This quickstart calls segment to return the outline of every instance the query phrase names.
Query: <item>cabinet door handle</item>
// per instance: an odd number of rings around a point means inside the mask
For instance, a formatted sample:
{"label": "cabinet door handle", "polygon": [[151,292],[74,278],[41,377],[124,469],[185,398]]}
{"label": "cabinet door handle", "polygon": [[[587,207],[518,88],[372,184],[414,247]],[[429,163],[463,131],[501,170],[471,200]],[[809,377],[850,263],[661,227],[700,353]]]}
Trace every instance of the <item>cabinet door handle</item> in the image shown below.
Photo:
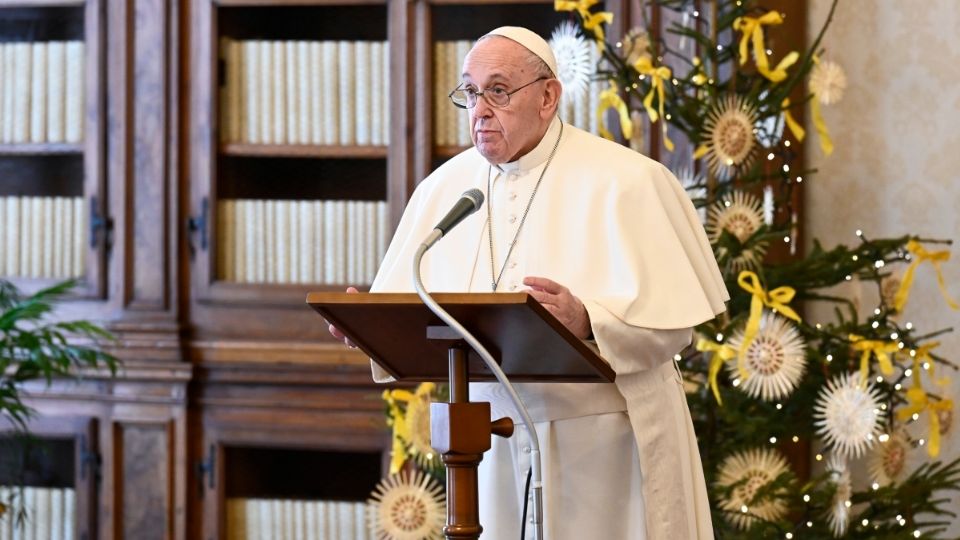
{"label": "cabinet door handle", "polygon": [[103,231],[104,244],[105,248],[109,249],[110,245],[109,233],[112,228],[111,220],[100,213],[97,196],[90,197],[89,224],[90,248],[93,249],[97,248],[98,234]]}
{"label": "cabinet door handle", "polygon": [[[187,223],[191,239],[193,234],[199,232],[200,236],[200,248],[205,252],[208,247],[208,225],[209,201],[207,197],[204,197],[201,202],[201,210],[199,216],[195,217],[189,217]],[[189,243],[191,256],[195,253],[195,249],[192,240]]]}

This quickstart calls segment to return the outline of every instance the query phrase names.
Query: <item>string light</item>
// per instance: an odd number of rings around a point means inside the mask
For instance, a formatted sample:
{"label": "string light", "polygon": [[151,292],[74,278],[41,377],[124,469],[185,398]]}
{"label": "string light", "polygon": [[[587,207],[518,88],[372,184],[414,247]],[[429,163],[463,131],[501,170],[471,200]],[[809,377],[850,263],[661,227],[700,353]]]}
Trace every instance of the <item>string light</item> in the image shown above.
{"label": "string light", "polygon": [[777,438],[774,436],[769,439],[771,444],[775,444],[777,442]]}
{"label": "string light", "polygon": [[875,267],[879,269],[880,268],[882,268],[885,264],[883,260],[879,260],[875,262]]}
{"label": "string light", "polygon": [[913,327],[912,323],[908,321],[905,325],[905,328],[908,330],[912,329]]}
{"label": "string light", "polygon": [[833,358],[833,356],[832,354],[828,354],[826,357],[826,361],[828,362],[832,362]]}
{"label": "string light", "polygon": [[769,160],[773,160],[775,157],[774,152],[773,154],[772,152],[768,154],[767,159]]}
{"label": "string light", "polygon": [[899,337],[898,333],[894,332],[892,334],[891,332],[890,338],[891,340],[895,340]]}
{"label": "string light", "polygon": [[868,519],[864,518],[861,523],[865,528],[869,523]]}
{"label": "string light", "polygon": [[853,261],[857,261],[858,259],[858,255],[853,255],[852,258]]}
{"label": "string light", "polygon": [[[874,491],[878,490],[880,486],[879,485],[878,483],[874,482],[871,487]],[[863,524],[866,525],[866,524],[867,523]]]}
{"label": "string light", "polygon": [[921,438],[921,439],[918,440],[918,444],[921,446],[923,446],[925,444],[925,440]]}
{"label": "string light", "polygon": [[876,308],[874,311],[875,315],[879,315],[881,314],[881,310],[880,308]]}
{"label": "string light", "polygon": [[792,437],[792,441],[795,443],[799,442],[799,437],[795,435],[795,436]]}
{"label": "string light", "polygon": [[889,434],[881,434],[878,438],[879,441],[882,442],[887,442],[889,439]]}
{"label": "string light", "polygon": [[[788,140],[784,140],[784,145],[785,147],[789,147],[791,144],[792,143]],[[799,176],[798,179],[799,181]]]}
{"label": "string light", "polygon": [[809,502],[810,500],[810,496],[809,494],[805,494],[803,497],[804,502]]}
{"label": "string light", "polygon": [[902,388],[901,384],[897,383],[894,388],[898,391],[902,389]]}
{"label": "string light", "polygon": [[862,230],[858,229],[855,232],[856,236],[858,237],[862,237],[863,235],[863,234]]}
{"label": "string light", "polygon": [[777,402],[776,407],[777,410],[781,410],[782,408],[782,404]]}
{"label": "string light", "polygon": [[813,522],[811,521],[807,521],[807,526],[808,528],[812,528],[813,524]]}
{"label": "string light", "polygon": [[783,172],[788,173],[790,170],[789,165],[785,164],[784,164],[782,168]]}
{"label": "string light", "polygon": [[785,538],[788,539],[788,540],[793,538],[793,534],[791,532],[787,532],[785,535]]}
{"label": "string light", "polygon": [[879,327],[879,323],[878,321],[874,321],[871,325],[871,327],[875,329]]}
{"label": "string light", "polygon": [[878,383],[882,383],[884,380],[882,376],[878,375],[876,378],[876,379]]}
{"label": "string light", "polygon": [[680,361],[682,358],[683,357],[679,354],[675,354],[674,356],[674,360],[676,361]]}
{"label": "string light", "polygon": [[822,461],[823,457],[821,453],[820,455],[819,452],[815,457],[816,460],[818,461]]}
{"label": "string light", "polygon": [[737,378],[732,381],[732,386],[737,387],[738,387],[740,383],[740,379],[738,378]]}
{"label": "string light", "polygon": [[719,342],[723,341],[724,337],[722,333],[718,333],[716,336],[716,340]]}

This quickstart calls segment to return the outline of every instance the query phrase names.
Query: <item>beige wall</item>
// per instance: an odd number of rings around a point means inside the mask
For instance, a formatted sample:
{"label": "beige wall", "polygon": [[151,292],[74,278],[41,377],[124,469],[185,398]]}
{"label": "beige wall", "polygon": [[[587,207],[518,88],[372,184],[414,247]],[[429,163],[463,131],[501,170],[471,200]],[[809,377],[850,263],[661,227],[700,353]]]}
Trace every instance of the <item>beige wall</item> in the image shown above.
{"label": "beige wall", "polygon": [[[824,157],[815,140],[807,140],[808,165],[820,170],[807,184],[805,225],[808,236],[820,238],[826,246],[855,243],[854,231],[859,228],[872,237],[889,237],[909,233],[930,237],[954,239],[953,259],[943,267],[950,294],[960,300],[960,31],[960,0],[840,0],[831,29],[825,39],[826,57],[842,64],[847,74],[848,86],[844,101],[823,110],[837,149],[830,157]],[[918,270],[918,279],[904,317],[924,331],[952,325],[957,331],[943,338],[939,352],[960,363],[960,312],[950,310],[940,296],[931,266],[925,265]],[[960,454],[960,407],[955,406],[953,427],[942,442],[941,459],[951,459]],[[809,0],[808,24],[811,43],[829,11],[830,0]],[[960,373],[952,372],[952,398],[960,402]],[[953,523],[949,536],[960,535],[960,518]],[[913,428],[915,434],[926,430],[926,418]],[[872,304],[872,295],[863,290],[864,305]],[[960,503],[954,496],[954,510]]]}

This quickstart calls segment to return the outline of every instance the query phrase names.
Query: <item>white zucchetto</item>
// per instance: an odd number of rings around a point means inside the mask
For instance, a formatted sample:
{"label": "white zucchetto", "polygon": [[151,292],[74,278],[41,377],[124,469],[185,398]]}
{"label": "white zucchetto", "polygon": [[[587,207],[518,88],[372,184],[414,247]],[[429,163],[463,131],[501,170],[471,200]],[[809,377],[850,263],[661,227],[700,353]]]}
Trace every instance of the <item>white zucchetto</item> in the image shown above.
{"label": "white zucchetto", "polygon": [[554,54],[550,46],[541,36],[530,30],[522,27],[508,26],[502,26],[487,33],[485,36],[495,35],[510,39],[521,45],[527,49],[545,62],[555,76],[558,72],[557,62]]}

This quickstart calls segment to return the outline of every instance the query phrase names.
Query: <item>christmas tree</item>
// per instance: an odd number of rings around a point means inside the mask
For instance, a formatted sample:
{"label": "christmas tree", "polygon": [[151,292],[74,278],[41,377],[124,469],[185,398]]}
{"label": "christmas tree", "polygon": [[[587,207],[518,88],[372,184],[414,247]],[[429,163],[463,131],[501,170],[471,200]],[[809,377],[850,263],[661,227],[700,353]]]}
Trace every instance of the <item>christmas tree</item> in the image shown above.
{"label": "christmas tree", "polygon": [[[643,150],[644,126],[682,182],[699,208],[731,296],[727,313],[698,327],[695,346],[677,358],[684,373],[719,538],[938,538],[956,515],[947,505],[947,492],[960,490],[960,460],[940,456],[940,437],[954,426],[948,380],[957,368],[938,349],[937,337],[951,328],[919,329],[902,318],[915,277],[936,276],[945,301],[957,310],[940,273],[940,265],[949,259],[948,240],[913,237],[872,239],[858,231],[856,245],[826,248],[817,242],[803,255],[798,246],[798,186],[816,172],[802,169],[797,150],[808,134],[796,117],[808,110],[819,147],[828,155],[834,147],[819,108],[840,102],[847,82],[841,67],[825,58],[821,45],[837,1],[810,46],[793,50],[776,37],[786,17],[803,17],[803,13],[782,13],[750,0],[654,0],[661,16],[672,21],[662,36],[650,28],[636,28],[615,42],[609,36],[613,14],[601,11],[597,0],[555,0],[556,11],[569,12],[578,32],[559,31],[553,39],[565,92],[585,86],[584,73],[608,82],[596,114],[614,120],[600,132]],[[855,281],[877,289],[878,304],[865,307],[836,293],[836,286]],[[833,305],[833,321],[815,323],[804,317],[804,307],[815,302]],[[598,66],[583,67],[583,42],[601,52]],[[869,477],[862,488],[851,482],[851,468],[865,465]],[[909,471],[907,455],[924,454],[923,464]]]}

